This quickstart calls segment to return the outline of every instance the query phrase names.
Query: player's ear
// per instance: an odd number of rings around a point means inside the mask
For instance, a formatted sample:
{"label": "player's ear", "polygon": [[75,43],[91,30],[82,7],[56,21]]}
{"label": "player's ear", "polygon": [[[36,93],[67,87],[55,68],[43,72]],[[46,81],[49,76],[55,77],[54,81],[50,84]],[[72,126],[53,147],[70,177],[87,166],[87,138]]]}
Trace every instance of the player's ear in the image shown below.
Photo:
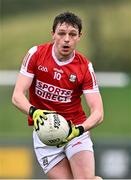
{"label": "player's ear", "polygon": [[83,36],[82,35],[81,31],[79,34],[79,37]]}
{"label": "player's ear", "polygon": [[82,34],[80,31],[79,36],[80,39],[82,35]]}
{"label": "player's ear", "polygon": [[82,35],[82,33],[79,33],[78,39],[78,43],[79,42]]}
{"label": "player's ear", "polygon": [[54,39],[54,34],[55,34],[52,30],[51,33],[53,42],[55,38]]}
{"label": "player's ear", "polygon": [[55,40],[55,34],[52,30],[51,32],[53,43]]}

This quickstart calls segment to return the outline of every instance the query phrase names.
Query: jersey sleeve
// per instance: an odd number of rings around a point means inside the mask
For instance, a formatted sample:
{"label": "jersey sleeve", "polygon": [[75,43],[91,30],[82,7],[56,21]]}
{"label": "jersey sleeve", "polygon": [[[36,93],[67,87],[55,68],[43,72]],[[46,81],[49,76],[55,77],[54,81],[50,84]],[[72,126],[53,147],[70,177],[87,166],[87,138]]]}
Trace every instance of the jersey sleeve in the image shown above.
{"label": "jersey sleeve", "polygon": [[37,57],[36,56],[37,46],[35,46],[31,48],[27,53],[23,60],[23,62],[20,69],[20,73],[21,73],[26,76],[33,78],[35,73],[34,70],[35,72],[35,66]]}
{"label": "jersey sleeve", "polygon": [[89,62],[87,68],[87,70],[84,77],[84,80],[82,88],[84,94],[88,93],[92,93],[99,92],[98,83],[97,85],[96,75],[95,75],[93,67],[91,62]]}

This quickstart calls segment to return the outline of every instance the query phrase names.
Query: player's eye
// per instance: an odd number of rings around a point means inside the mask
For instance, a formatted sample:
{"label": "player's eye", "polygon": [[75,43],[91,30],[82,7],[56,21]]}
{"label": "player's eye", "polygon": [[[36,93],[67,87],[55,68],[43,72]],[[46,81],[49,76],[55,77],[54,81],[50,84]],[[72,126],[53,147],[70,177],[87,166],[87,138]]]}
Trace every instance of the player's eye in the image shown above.
{"label": "player's eye", "polygon": [[69,35],[73,37],[77,36],[77,33],[69,33]]}
{"label": "player's eye", "polygon": [[58,32],[59,37],[60,36],[64,36],[65,34],[65,32]]}

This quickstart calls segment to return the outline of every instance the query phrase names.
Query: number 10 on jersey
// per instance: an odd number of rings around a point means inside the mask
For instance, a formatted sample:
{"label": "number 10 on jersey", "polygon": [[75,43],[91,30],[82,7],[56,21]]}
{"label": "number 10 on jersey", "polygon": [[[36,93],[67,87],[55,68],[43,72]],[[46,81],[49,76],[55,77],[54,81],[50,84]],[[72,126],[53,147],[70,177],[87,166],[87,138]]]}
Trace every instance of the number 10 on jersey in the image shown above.
{"label": "number 10 on jersey", "polygon": [[58,72],[54,72],[54,79],[60,80],[62,75]]}

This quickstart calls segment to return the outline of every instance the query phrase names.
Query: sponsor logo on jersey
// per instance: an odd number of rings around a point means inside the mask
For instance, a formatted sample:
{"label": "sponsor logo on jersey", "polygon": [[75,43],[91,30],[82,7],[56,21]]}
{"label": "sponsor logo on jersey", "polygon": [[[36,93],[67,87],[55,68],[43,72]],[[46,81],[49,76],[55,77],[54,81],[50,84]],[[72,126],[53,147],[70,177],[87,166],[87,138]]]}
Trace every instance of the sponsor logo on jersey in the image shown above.
{"label": "sponsor logo on jersey", "polygon": [[36,82],[36,86],[35,91],[36,95],[46,100],[57,102],[62,102],[64,103],[71,102],[72,93],[73,91],[68,89],[64,89],[50,84],[42,82],[42,81],[37,80]]}
{"label": "sponsor logo on jersey", "polygon": [[69,78],[70,82],[75,82],[77,77],[76,76],[75,74],[71,74]]}
{"label": "sponsor logo on jersey", "polygon": [[53,70],[60,73],[64,73],[65,72],[61,69],[54,68]]}

